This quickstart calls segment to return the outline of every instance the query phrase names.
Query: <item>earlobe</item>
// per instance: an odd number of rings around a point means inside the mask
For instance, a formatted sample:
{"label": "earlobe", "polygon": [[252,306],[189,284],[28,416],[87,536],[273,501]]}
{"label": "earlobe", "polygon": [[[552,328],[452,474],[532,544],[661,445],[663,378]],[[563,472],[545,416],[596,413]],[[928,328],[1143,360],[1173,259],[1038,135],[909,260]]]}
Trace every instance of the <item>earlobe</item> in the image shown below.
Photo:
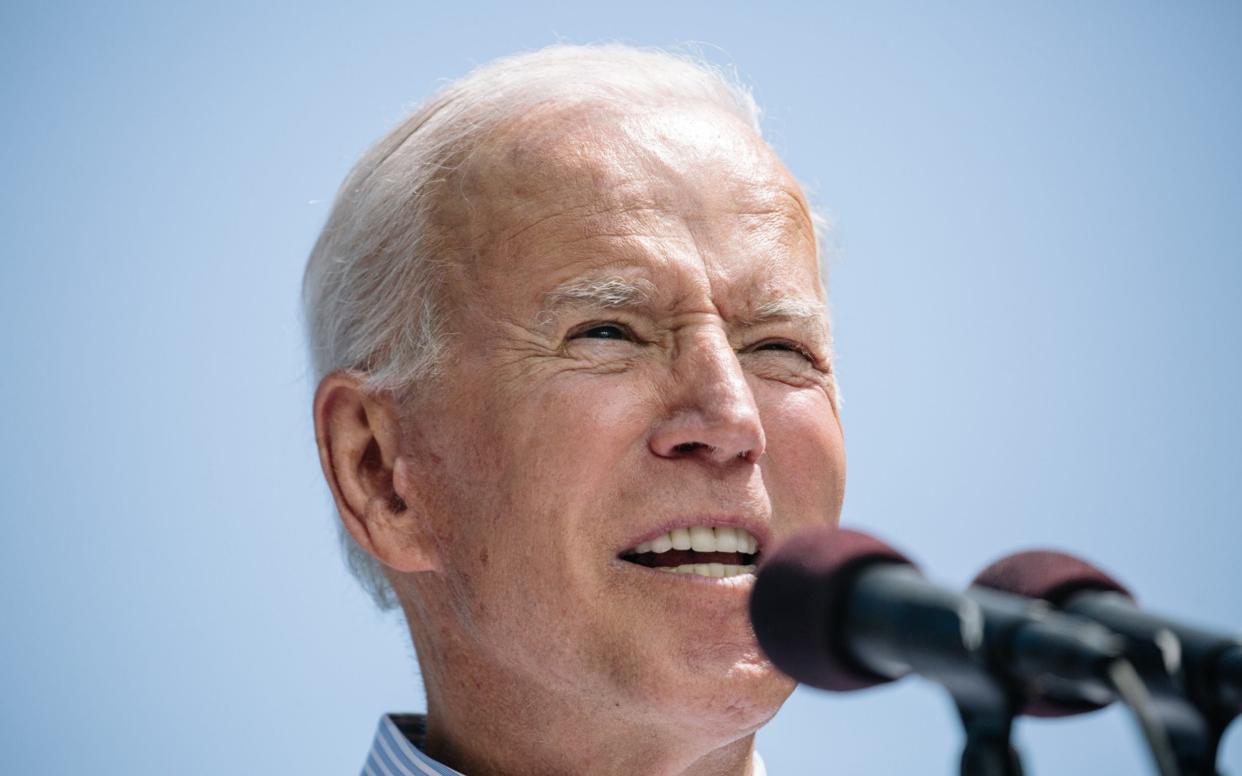
{"label": "earlobe", "polygon": [[321,464],[345,528],[359,545],[386,566],[400,572],[426,571],[435,568],[427,538],[429,534],[408,478],[401,473],[402,437],[400,406],[392,394],[365,391],[362,374],[351,370],[340,370],[325,376],[317,389],[314,402],[314,419]]}

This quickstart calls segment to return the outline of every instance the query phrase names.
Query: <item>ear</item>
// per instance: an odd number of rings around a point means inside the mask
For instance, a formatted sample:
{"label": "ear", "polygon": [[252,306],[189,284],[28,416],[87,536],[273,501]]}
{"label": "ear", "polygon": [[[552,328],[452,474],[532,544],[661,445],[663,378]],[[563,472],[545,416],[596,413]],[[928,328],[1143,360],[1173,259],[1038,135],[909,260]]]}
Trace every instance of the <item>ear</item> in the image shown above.
{"label": "ear", "polygon": [[401,450],[402,438],[400,406],[392,394],[364,391],[362,374],[352,370],[338,370],[326,376],[319,385],[314,398],[314,421],[321,464],[346,530],[360,546],[390,569],[406,573],[436,569],[424,515],[419,513],[417,494],[409,492],[410,484]]}

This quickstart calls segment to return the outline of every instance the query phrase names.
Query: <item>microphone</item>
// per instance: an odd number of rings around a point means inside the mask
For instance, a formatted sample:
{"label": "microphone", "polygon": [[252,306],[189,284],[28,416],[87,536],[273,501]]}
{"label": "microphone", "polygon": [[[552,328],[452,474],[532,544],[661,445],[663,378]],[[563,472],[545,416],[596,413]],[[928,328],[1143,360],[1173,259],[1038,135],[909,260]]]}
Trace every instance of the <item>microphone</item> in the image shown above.
{"label": "microphone", "polygon": [[944,686],[955,701],[967,733],[960,766],[963,776],[1021,776],[1021,761],[1009,741],[1013,716],[1037,704],[1046,716],[1072,714],[1108,703],[1116,691],[1133,709],[1161,775],[1181,774],[1162,726],[1152,714],[1144,685],[1123,655],[1124,639],[1092,621],[1058,613],[1041,600],[977,586],[962,594],[927,581],[906,557],[881,541],[857,531],[820,527],[805,530],[782,543],[761,563],[750,601],[750,614],[759,645],[777,667],[800,682],[826,690],[852,691],[917,673]]}
{"label": "microphone", "polygon": [[[926,580],[909,560],[882,541],[857,531],[819,527],[797,534],[772,551],[760,567],[750,602],[751,618],[760,646],[777,667],[802,683],[830,691],[852,691],[917,673],[947,687],[960,707],[1007,707],[1010,716],[1034,697],[1053,705],[1064,702],[1063,713],[1082,711],[1082,704],[1103,704],[1113,698],[1107,669],[1121,654],[1121,641],[1102,626],[1057,614],[1042,602],[989,590],[974,590],[967,596]],[[1061,697],[1044,698],[1043,688],[1054,679]]]}
{"label": "microphone", "polygon": [[1124,637],[1126,658],[1142,678],[1153,698],[1150,705],[1166,730],[1176,762],[1187,776],[1216,775],[1215,761],[1221,737],[1232,720],[1242,713],[1242,640],[1178,622],[1140,609],[1126,589],[1110,576],[1080,558],[1054,551],[1034,550],[1014,554],[992,563],[974,580],[976,585],[1047,600],[1066,612],[1098,623]]}
{"label": "microphone", "polygon": [[1162,667],[1195,703],[1209,710],[1226,712],[1234,716],[1242,712],[1242,639],[1193,627],[1140,609],[1127,589],[1107,574],[1083,560],[1068,554],[1046,550],[1033,550],[1014,554],[996,561],[979,574],[973,584],[1001,591],[1046,600],[1064,611],[1096,622],[1127,638],[1126,650],[1138,668],[1146,665]]}

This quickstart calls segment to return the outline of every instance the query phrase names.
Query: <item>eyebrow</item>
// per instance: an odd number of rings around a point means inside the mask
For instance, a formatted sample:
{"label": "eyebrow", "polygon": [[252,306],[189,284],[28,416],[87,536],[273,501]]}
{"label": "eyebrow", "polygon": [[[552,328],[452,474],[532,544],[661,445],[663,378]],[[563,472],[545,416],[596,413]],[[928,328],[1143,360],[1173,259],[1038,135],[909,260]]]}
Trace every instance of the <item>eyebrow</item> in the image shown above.
{"label": "eyebrow", "polygon": [[578,278],[559,285],[544,295],[544,310],[551,310],[556,308],[585,306],[606,308],[615,307],[636,306],[649,303],[655,291],[654,284],[645,279],[631,280],[618,276]]}
{"label": "eyebrow", "polygon": [[[542,307],[536,317],[536,324],[542,326],[551,325],[563,311],[577,309],[630,309],[650,306],[657,290],[655,284],[644,278],[630,279],[615,275],[600,277],[584,277],[573,279],[554,288],[544,294]],[[793,297],[778,297],[758,304],[736,323],[750,327],[772,322],[793,321],[812,324],[825,336],[830,339],[829,317],[824,306],[820,303]]]}
{"label": "eyebrow", "polygon": [[753,309],[739,324],[745,327],[757,327],[770,322],[792,321],[802,325],[806,333],[827,353],[830,359],[834,347],[830,316],[824,304],[794,297],[779,297],[762,303]]}
{"label": "eyebrow", "polygon": [[822,323],[827,323],[826,311],[822,304],[809,302],[803,299],[788,297],[779,297],[765,302],[757,306],[746,318],[743,322],[748,325],[756,325],[770,321],[789,320]]}
{"label": "eyebrow", "polygon": [[536,324],[542,326],[553,324],[561,312],[568,309],[592,309],[633,308],[649,305],[655,293],[654,283],[642,278],[632,280],[619,276],[577,278],[557,286],[544,294],[541,308],[536,317]]}

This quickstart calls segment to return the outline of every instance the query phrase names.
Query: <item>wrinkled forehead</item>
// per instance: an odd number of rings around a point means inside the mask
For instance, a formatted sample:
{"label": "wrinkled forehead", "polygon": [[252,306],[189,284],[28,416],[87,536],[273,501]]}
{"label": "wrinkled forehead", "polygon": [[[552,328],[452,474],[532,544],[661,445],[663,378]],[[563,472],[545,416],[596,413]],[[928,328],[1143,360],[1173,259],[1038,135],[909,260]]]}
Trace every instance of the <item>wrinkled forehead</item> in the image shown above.
{"label": "wrinkled forehead", "polygon": [[677,214],[681,219],[705,221],[727,214],[784,219],[784,227],[813,243],[813,229],[808,207],[795,180],[767,145],[738,118],[712,106],[636,106],[585,105],[539,109],[502,128],[472,153],[459,170],[456,224],[467,226],[474,247],[481,255],[497,251],[548,219],[578,218],[585,233],[604,233],[621,222],[643,221],[644,211],[655,221],[661,214]]}

